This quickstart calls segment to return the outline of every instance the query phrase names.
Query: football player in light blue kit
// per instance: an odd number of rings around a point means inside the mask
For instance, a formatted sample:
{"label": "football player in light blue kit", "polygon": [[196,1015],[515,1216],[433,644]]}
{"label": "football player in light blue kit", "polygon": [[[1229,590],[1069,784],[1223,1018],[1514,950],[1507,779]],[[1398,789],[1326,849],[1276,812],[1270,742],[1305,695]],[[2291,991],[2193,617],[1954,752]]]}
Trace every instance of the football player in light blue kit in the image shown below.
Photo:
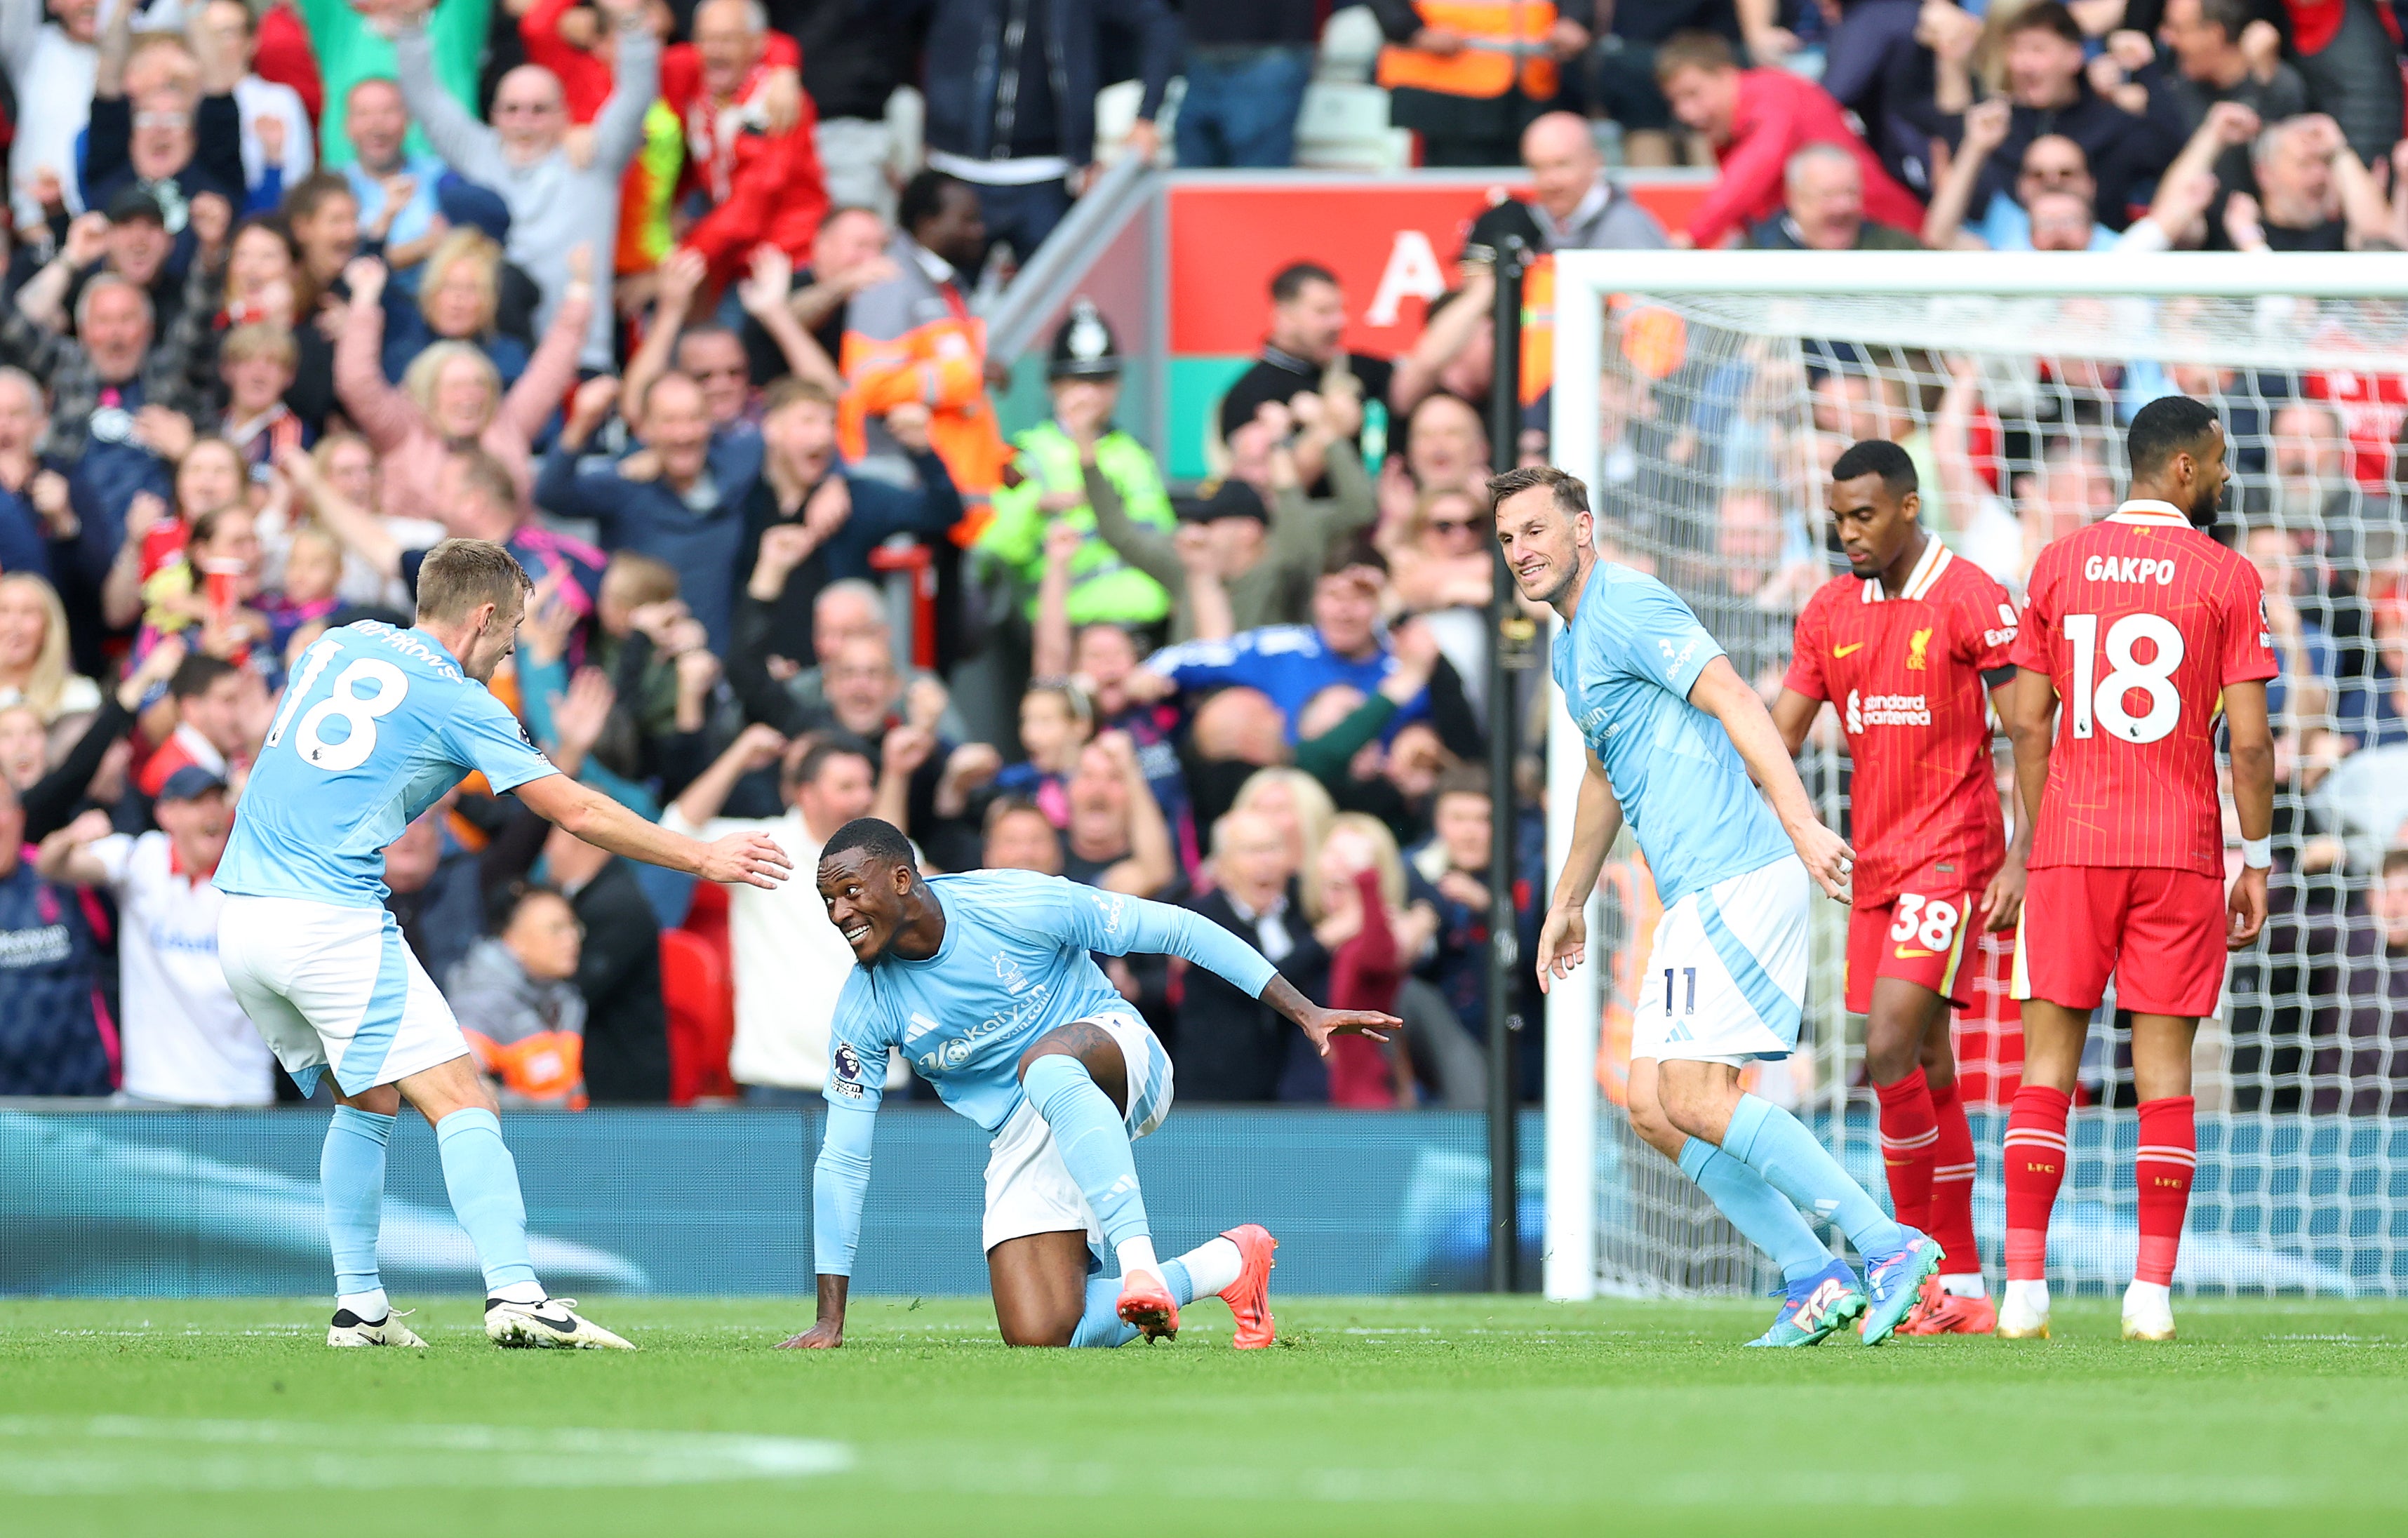
{"label": "football player in light blue kit", "polygon": [[788,860],[767,835],[743,834],[709,845],[665,831],[559,772],[533,747],[486,683],[512,647],[530,582],[507,549],[487,541],[450,539],[430,551],[420,575],[415,628],[364,623],[331,630],[303,654],[245,787],[215,884],[224,895],[218,934],[222,965],[244,1010],[306,1092],[330,1069],[338,1103],[322,1155],[322,1184],[338,1290],[329,1345],[424,1345],[393,1313],[376,1265],[386,1143],[404,1099],[435,1127],[448,1193],[486,1275],[486,1333],[499,1344],[627,1347],[627,1343],[546,1295],[530,1263],[523,1196],[492,1100],[448,1005],[406,946],[383,902],[382,853],[414,819],[473,771],[591,844],[711,880],[769,886],[783,879]]}
{"label": "football player in light blue kit", "polygon": [[[1878,1344],[1896,1330],[1942,1257],[1938,1244],[1891,1219],[1793,1115],[1740,1087],[1742,1064],[1787,1057],[1797,1046],[1807,971],[1810,881],[1844,902],[1853,854],[1816,816],[1766,706],[1681,599],[1656,579],[1598,558],[1584,484],[1559,469],[1534,467],[1494,477],[1488,486],[1498,538],[1523,597],[1552,606],[1566,625],[1555,644],[1552,672],[1589,750],[1569,855],[1541,930],[1537,962],[1542,988],[1585,958],[1585,908],[1610,846],[1627,817],[1665,904],[1635,1007],[1628,1104],[1635,1128],[1701,1186],[1727,1217],[1783,1268],[1787,1298],[1758,1346],[1814,1345],[1861,1314],[1866,1344]],[[1870,1291],[1815,1238],[1798,1208],[1837,1223],[1867,1261]]]}
{"label": "football player in light blue kit", "polygon": [[[1381,1013],[1323,1010],[1310,1002],[1260,955],[1217,925],[1186,911],[1025,871],[1000,870],[923,877],[900,831],[867,817],[842,826],[823,849],[816,879],[830,917],[859,960],[836,1006],[825,1098],[831,1108],[814,1178],[817,1323],[785,1345],[818,1349],[839,1345],[889,1050],[898,1049],[949,1106],[992,1133],[982,1229],[999,1329],[1010,1345],[1108,1346],[1177,1333],[1180,1304],[1216,1293],[1231,1305],[1239,1348],[1268,1347],[1274,1338],[1267,1285],[1276,1242],[1259,1225],[1243,1225],[1168,1263],[1156,1259],[1131,1144],[1159,1126],[1172,1102],[1171,1065],[1162,1046],[1096,966],[1090,954],[1173,954],[1211,970],[1295,1022],[1325,1056],[1333,1031],[1380,1035],[1400,1022]],[[1119,1278],[1091,1277],[1107,1244],[1118,1259]]]}

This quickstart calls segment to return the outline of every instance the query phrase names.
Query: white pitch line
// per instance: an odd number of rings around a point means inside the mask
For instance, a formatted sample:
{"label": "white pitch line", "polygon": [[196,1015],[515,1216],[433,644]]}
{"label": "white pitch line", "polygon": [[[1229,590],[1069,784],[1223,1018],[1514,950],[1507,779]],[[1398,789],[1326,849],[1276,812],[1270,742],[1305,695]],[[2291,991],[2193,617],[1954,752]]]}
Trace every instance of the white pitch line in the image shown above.
{"label": "white pitch line", "polygon": [[470,1425],[330,1424],[263,1420],[197,1420],[113,1416],[89,1418],[0,1416],[0,1489],[26,1495],[110,1494],[133,1490],[372,1489],[408,1488],[433,1482],[488,1488],[626,1487],[800,1478],[843,1472],[854,1463],[849,1445],[824,1440],[728,1433]]}

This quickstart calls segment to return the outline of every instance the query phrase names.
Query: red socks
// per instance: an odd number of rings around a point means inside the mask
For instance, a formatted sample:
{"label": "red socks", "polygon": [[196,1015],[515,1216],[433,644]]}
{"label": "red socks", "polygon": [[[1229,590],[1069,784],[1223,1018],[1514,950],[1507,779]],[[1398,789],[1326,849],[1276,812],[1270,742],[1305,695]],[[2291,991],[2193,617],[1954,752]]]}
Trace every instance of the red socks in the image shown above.
{"label": "red socks", "polygon": [[2139,1107],[2139,1140],[2134,1167],[2138,1203],[2139,1241],[2136,1280],[2159,1286],[2171,1285],[2196,1165],[2195,1100],[2191,1096],[2143,1101]]}
{"label": "red socks", "polygon": [[2066,1171],[2069,1093],[2027,1083],[2018,1089],[2012,1107],[2002,1152],[2006,1209],[2005,1270],[2009,1281],[2039,1281],[2044,1278],[2047,1234],[2050,1214]]}
{"label": "red socks", "polygon": [[1930,1089],[1930,1100],[1936,1114],[1937,1135],[1931,1189],[1929,1235],[1947,1252],[1942,1269],[1945,1275],[1971,1274],[1981,1270],[1972,1215],[1972,1193],[1976,1171],[1976,1155],[1956,1085],[1953,1080],[1948,1085]]}
{"label": "red socks", "polygon": [[1897,1221],[1928,1233],[1930,1226],[1937,1132],[1933,1097],[1920,1067],[1894,1084],[1875,1085],[1880,1103],[1880,1127],[1884,1157]]}

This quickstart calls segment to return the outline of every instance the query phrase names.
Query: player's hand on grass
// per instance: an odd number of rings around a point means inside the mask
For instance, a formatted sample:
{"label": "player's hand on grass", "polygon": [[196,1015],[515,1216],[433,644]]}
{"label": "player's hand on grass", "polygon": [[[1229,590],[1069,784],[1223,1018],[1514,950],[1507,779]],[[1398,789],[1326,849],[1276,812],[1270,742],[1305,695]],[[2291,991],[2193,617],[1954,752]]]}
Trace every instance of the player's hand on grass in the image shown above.
{"label": "player's hand on grass", "polygon": [[2268,916],[2268,873],[2266,870],[2244,867],[2231,884],[2228,903],[2229,925],[2227,939],[2228,950],[2239,950],[2252,943],[2263,929]]}
{"label": "player's hand on grass", "polygon": [[702,879],[727,884],[743,884],[765,889],[774,889],[787,878],[792,863],[781,846],[767,833],[735,833],[706,845],[697,873]]}
{"label": "player's hand on grass", "polygon": [[1853,847],[1819,821],[1811,821],[1792,838],[1798,853],[1817,884],[1832,898],[1845,904],[1851,900],[1851,882],[1856,856]]}
{"label": "player's hand on grass", "polygon": [[1982,898],[1981,911],[1987,932],[2000,932],[2012,927],[2019,918],[2028,875],[2024,860],[2011,851],[2001,867],[1989,883]]}
{"label": "player's hand on grass", "polygon": [[779,1349],[833,1349],[841,1346],[843,1339],[842,1325],[840,1321],[821,1320],[805,1331],[789,1338],[779,1344]]}
{"label": "player's hand on grass", "polygon": [[1537,973],[1542,994],[1551,991],[1552,982],[1568,978],[1584,960],[1586,936],[1584,904],[1551,907],[1543,921],[1537,949]]}

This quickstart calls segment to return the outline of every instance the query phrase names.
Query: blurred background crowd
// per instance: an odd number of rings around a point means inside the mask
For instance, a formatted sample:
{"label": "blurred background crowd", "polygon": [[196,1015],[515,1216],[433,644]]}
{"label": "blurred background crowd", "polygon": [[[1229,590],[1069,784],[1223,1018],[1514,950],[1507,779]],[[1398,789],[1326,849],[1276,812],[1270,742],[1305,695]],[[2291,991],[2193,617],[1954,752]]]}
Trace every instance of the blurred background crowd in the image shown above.
{"label": "blurred background crowd", "polygon": [[[2400,18],[2384,0],[0,0],[11,211],[0,317],[0,1093],[236,1106],[294,1095],[217,974],[210,872],[287,676],[326,625],[408,615],[419,560],[447,535],[503,540],[538,582],[517,658],[494,683],[559,767],[683,832],[771,827],[805,871],[840,823],[872,812],[906,828],[932,869],[1021,868],[1196,907],[1258,946],[1312,998],[1400,1013],[1403,1037],[1320,1061],[1281,1019],[1207,975],[1146,957],[1107,969],[1171,1049],[1184,1099],[1381,1107],[1484,1103],[1493,786],[1484,767],[1492,700],[1485,475],[1548,453],[1542,367],[1513,444],[1489,442],[1495,252],[1605,248],[2398,251],[2408,243]],[[2114,505],[2119,423],[2170,389],[2214,400],[2233,431],[2243,532],[2280,644],[2288,917],[2267,945],[2232,1067],[2337,1085],[2315,1109],[2408,1109],[2408,1052],[2388,1047],[2408,976],[2408,604],[2395,495],[2408,383],[2395,375],[2046,359],[2031,367],[1843,343],[1666,353],[1638,311],[1613,321],[1595,488],[1616,554],[1674,578],[1736,654],[1773,680],[1796,608],[1826,575],[1818,476],[1849,440],[1892,438],[1917,459],[1932,526],[2013,587],[2044,541]],[[387,854],[392,908],[510,1104],[815,1099],[848,956],[808,882],[728,894],[602,855],[470,782]],[[1470,220],[1411,348],[1383,358],[1344,346],[1366,297],[1299,249],[1263,292],[1262,350],[1214,410],[1209,480],[1180,484],[1115,413],[1129,352],[1096,306],[1076,302],[1043,345],[1043,420],[1007,435],[982,318],[1110,165],[1499,168],[1524,193]],[[1512,906],[1532,934],[1543,891],[1541,773],[1519,766]],[[1622,189],[1619,168],[1689,165],[1710,184],[1670,227]],[[1533,997],[1516,1060],[1531,1095],[1541,1051]]]}

